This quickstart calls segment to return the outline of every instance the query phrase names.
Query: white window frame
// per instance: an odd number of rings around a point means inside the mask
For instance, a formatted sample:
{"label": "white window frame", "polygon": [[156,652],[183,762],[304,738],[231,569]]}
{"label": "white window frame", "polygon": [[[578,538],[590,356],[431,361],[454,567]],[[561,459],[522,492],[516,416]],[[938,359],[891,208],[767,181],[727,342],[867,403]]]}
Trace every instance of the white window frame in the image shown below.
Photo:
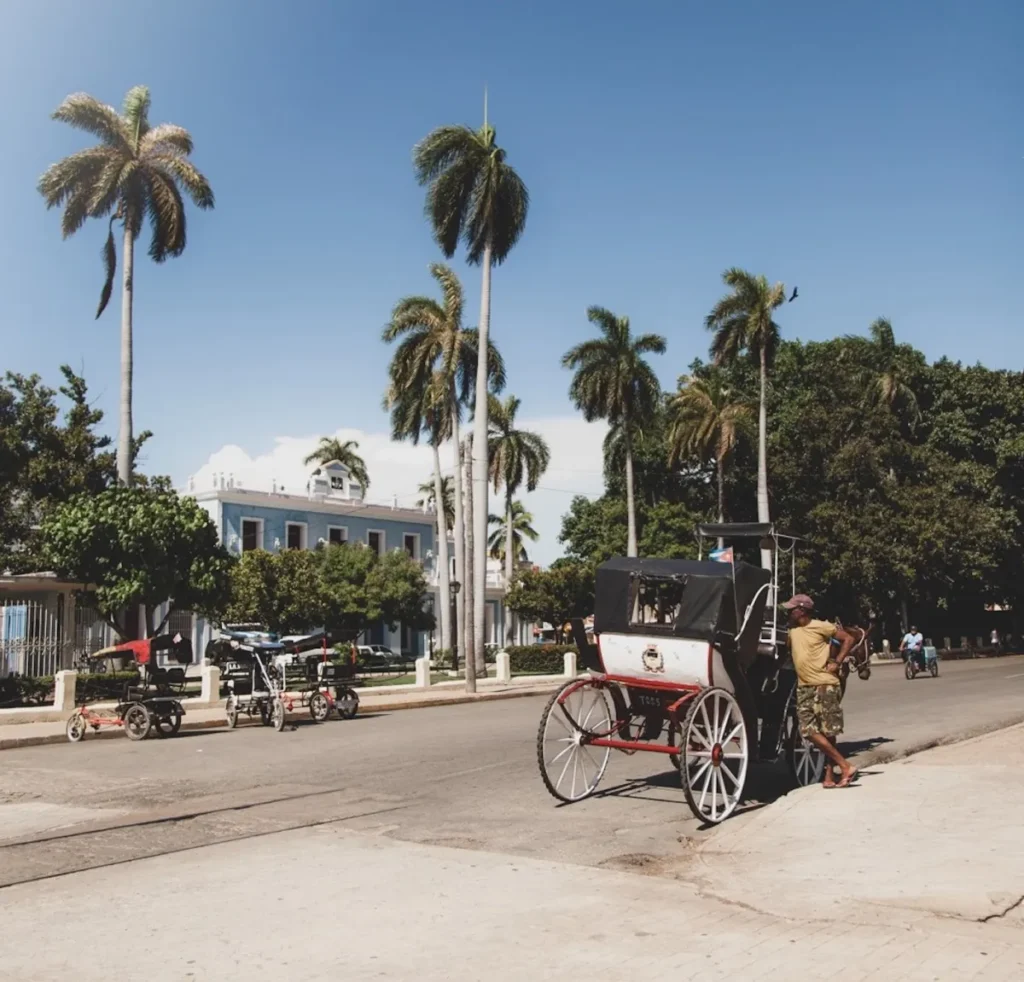
{"label": "white window frame", "polygon": [[379,550],[377,554],[379,559],[384,556],[387,548],[386,531],[382,529],[367,529],[366,534],[366,544],[368,548],[370,545],[370,538],[371,534],[378,534],[380,537],[380,543]]}
{"label": "white window frame", "polygon": [[292,548],[288,545],[289,531],[289,527],[298,527],[300,530],[300,541],[299,550],[305,550],[308,546],[308,523],[295,521],[285,521],[285,530],[284,545],[285,549]]}
{"label": "white window frame", "polygon": [[340,525],[328,525],[327,528],[328,532],[327,543],[329,546],[331,543],[330,535],[332,531],[337,530],[342,531],[342,544],[348,544],[348,527]]}
{"label": "white window frame", "polygon": [[416,561],[421,561],[421,537],[420,533],[414,533],[404,532],[402,539],[402,550],[408,554],[406,547],[406,539],[412,537],[415,541],[414,551],[412,557]]}
{"label": "white window frame", "polygon": [[252,516],[241,516],[239,522],[239,555],[244,554],[244,528],[246,522],[253,522],[258,526],[256,551],[264,548],[265,534],[265,527],[263,519]]}

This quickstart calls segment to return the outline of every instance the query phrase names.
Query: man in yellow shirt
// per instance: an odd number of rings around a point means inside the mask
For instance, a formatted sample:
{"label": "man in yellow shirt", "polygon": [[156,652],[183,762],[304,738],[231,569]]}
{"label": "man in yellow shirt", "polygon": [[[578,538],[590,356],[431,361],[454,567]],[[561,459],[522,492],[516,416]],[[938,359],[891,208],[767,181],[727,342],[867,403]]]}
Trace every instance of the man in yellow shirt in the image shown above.
{"label": "man in yellow shirt", "polygon": [[[846,788],[855,780],[858,772],[839,752],[835,744],[835,737],[843,731],[843,714],[841,706],[840,668],[856,639],[840,626],[826,621],[812,619],[813,601],[807,595],[798,594],[781,606],[789,613],[789,646],[798,681],[796,696],[797,716],[801,735],[825,754],[827,759],[824,780],[825,788]],[[831,655],[833,637],[841,643],[834,659]],[[833,765],[840,769],[840,781],[836,783]]]}

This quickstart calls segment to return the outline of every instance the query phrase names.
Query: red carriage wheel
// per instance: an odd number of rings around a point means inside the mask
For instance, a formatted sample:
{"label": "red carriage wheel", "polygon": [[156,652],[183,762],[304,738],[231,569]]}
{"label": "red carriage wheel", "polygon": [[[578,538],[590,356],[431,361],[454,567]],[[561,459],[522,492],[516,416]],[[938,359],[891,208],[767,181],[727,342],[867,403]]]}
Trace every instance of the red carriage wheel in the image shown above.
{"label": "red carriage wheel", "polygon": [[574,680],[564,685],[552,695],[542,715],[537,738],[537,756],[542,778],[549,792],[562,802],[575,802],[590,796],[596,789],[605,771],[610,754],[610,748],[592,746],[586,741],[589,734],[608,736],[615,721],[610,700],[604,688],[591,683]]}

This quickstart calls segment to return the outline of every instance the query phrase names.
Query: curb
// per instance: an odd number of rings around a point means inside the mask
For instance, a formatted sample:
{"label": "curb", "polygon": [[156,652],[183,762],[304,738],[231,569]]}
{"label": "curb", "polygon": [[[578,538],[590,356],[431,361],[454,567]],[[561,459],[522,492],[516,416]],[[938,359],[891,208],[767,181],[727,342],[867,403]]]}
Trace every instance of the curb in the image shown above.
{"label": "curb", "polygon": [[[368,714],[385,713],[411,709],[419,709],[513,699],[549,694],[565,682],[563,680],[512,690],[471,694],[464,693],[433,699],[399,700],[375,702],[360,700],[360,711]],[[0,738],[0,751],[35,746],[68,743],[65,733],[56,733],[47,735]],[[188,721],[187,717],[182,721],[181,732],[226,728],[226,720],[222,718]],[[89,742],[100,739],[123,738],[123,733],[120,728],[109,727],[90,733],[84,739]]]}
{"label": "curb", "polygon": [[910,744],[900,751],[888,751],[868,752],[862,759],[866,767],[899,762],[929,750],[945,746],[967,742],[1001,730],[1011,729],[1024,723],[1024,710],[1010,716],[980,724],[963,730]]}

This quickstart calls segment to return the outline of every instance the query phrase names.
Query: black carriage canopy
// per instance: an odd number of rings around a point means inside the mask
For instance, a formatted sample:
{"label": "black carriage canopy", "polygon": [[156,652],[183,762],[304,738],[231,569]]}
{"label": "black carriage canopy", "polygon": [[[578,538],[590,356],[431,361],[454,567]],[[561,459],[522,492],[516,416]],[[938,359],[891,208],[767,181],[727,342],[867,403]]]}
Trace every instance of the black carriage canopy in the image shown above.
{"label": "black carriage canopy", "polygon": [[619,557],[608,560],[597,568],[594,629],[597,634],[608,632],[632,634],[669,633],[675,636],[712,642],[722,635],[734,638],[743,626],[745,613],[751,604],[756,604],[749,620],[759,630],[771,576],[767,570],[744,563]]}

